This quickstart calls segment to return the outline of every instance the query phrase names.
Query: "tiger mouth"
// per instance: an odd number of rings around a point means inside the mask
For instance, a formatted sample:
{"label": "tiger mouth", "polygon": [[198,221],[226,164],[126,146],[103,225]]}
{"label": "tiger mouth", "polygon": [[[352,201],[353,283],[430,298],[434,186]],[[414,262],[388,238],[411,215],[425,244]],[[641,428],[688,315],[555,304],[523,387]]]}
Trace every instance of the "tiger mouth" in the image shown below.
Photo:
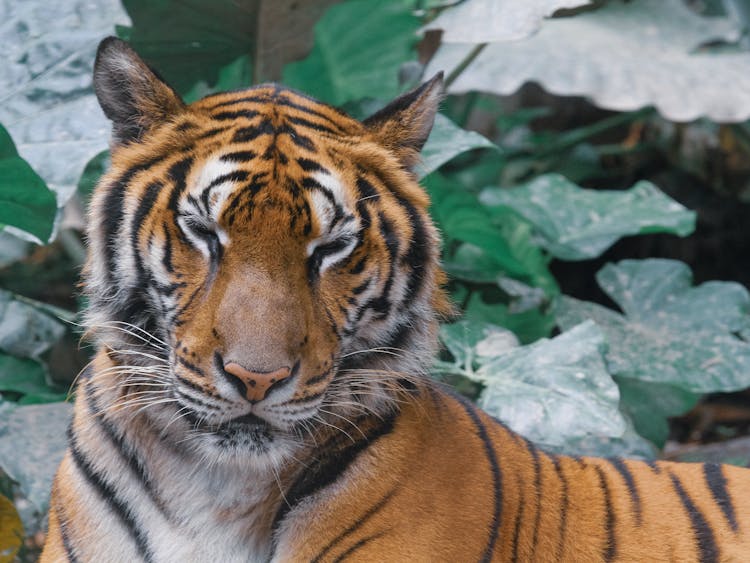
{"label": "tiger mouth", "polygon": [[219,423],[211,423],[201,419],[192,413],[185,417],[190,421],[194,429],[198,429],[213,432],[225,432],[229,431],[234,432],[238,431],[258,434],[262,433],[267,434],[271,429],[271,425],[265,420],[254,414],[250,413]]}

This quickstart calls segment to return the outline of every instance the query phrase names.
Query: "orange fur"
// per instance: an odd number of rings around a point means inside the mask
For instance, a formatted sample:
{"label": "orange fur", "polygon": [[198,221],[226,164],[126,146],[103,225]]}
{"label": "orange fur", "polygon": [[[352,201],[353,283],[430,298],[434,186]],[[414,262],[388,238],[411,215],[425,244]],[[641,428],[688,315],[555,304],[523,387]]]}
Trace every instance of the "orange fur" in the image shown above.
{"label": "orange fur", "polygon": [[[85,287],[90,301],[89,324],[99,352],[78,386],[70,446],[56,476],[43,561],[195,560],[290,561],[542,561],[743,560],[750,548],[750,471],[733,467],[564,457],[546,454],[476,408],[431,382],[425,372],[436,347],[437,322],[452,310],[442,286],[438,235],[427,213],[429,201],[411,171],[441,98],[439,77],[361,123],[335,109],[273,84],[215,95],[186,106],[121,42],[109,39],[101,46],[96,69],[97,94],[114,124],[112,168],[99,184],[92,202]],[[246,393],[254,378],[289,371],[283,387],[273,380],[261,380],[263,392]],[[222,367],[233,364],[249,375],[242,382]]]}

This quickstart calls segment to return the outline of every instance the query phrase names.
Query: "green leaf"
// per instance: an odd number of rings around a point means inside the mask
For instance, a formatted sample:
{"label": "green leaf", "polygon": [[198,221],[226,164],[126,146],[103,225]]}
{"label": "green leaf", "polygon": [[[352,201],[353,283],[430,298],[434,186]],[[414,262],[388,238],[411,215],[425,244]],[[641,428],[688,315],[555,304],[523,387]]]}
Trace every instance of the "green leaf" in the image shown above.
{"label": "green leaf", "polygon": [[638,434],[632,422],[626,418],[627,427],[624,433],[617,437],[597,435],[589,435],[584,437],[571,439],[561,446],[545,448],[550,452],[572,455],[586,455],[602,457],[621,457],[643,459],[656,459],[660,453],[653,444]]}
{"label": "green leaf", "polygon": [[543,339],[533,344],[502,353],[484,362],[476,372],[477,378],[484,379],[486,387],[479,400],[480,407],[506,423],[517,432],[538,443],[560,446],[573,439],[589,435],[620,437],[625,431],[626,423],[618,409],[619,394],[617,386],[607,371],[603,355],[607,347],[601,330],[593,323],[586,322],[552,339]]}
{"label": "green leaf", "polygon": [[471,296],[466,307],[465,318],[472,321],[486,322],[497,325],[512,331],[522,343],[526,344],[534,342],[549,335],[555,325],[555,318],[551,313],[540,309],[532,309],[514,313],[514,305],[512,301],[510,305],[499,303],[490,304],[483,301],[480,295],[475,293]]}
{"label": "green leaf", "polygon": [[0,224],[8,225],[32,235],[34,239],[41,243],[47,242],[51,235],[57,208],[55,195],[47,187],[44,181],[31,167],[26,161],[19,157],[12,139],[5,129],[0,124]]}
{"label": "green leaf", "polygon": [[15,556],[23,543],[24,535],[24,530],[22,522],[12,502],[4,496],[0,495],[0,563],[10,563],[15,560]]}
{"label": "green leaf", "polygon": [[621,393],[621,408],[632,420],[636,431],[659,447],[663,447],[669,435],[669,426],[667,418],[681,415],[693,408],[701,396],[676,386],[640,381],[636,379],[620,377],[615,377]]}
{"label": "green leaf", "polygon": [[437,114],[434,126],[426,143],[422,150],[422,161],[418,168],[419,176],[423,177],[438,169],[442,165],[451,160],[456,156],[465,152],[479,148],[490,148],[500,150],[496,145],[483,136],[475,132],[462,129],[442,114]]}
{"label": "green leaf", "polygon": [[108,168],[110,164],[110,154],[108,150],[104,150],[92,158],[86,165],[77,185],[77,190],[84,202],[88,202],[99,180]]}
{"label": "green leaf", "polygon": [[[700,16],[690,10],[682,0],[633,0],[628,2],[608,1],[599,8],[570,17],[549,19],[534,35],[519,41],[489,43],[448,88],[449,93],[463,93],[477,90],[503,95],[513,94],[525,82],[535,82],[558,95],[585,96],[601,107],[617,111],[630,111],[653,105],[668,120],[686,122],[704,116],[719,122],[740,122],[750,118],[750,56],[747,52],[713,53],[699,47],[716,40],[735,41],[741,34],[737,23],[725,18]],[[455,70],[475,47],[473,43],[443,44],[429,64],[426,75],[441,69],[449,71]]]}
{"label": "green leaf", "polygon": [[685,236],[691,233],[695,226],[695,214],[665,195],[656,186],[643,180],[626,191],[618,191],[583,189],[556,174],[540,176],[527,184],[512,189],[488,188],[481,193],[480,201],[492,209],[511,208],[531,223],[539,234],[543,245],[553,256],[565,260],[581,260],[597,257],[623,236],[639,234],[664,232]]}
{"label": "green leaf", "polygon": [[0,350],[18,357],[37,359],[51,348],[63,335],[66,328],[55,318],[24,300],[17,299],[12,293],[0,289]]}
{"label": "green leaf", "polygon": [[470,243],[480,248],[506,272],[510,274],[523,277],[529,274],[526,267],[513,255],[513,251],[505,240],[500,229],[494,225],[488,213],[478,202],[475,196],[438,173],[433,173],[422,181],[432,200],[431,213],[438,223],[446,239],[455,239]]}
{"label": "green leaf", "polygon": [[[127,18],[118,0],[67,0],[53,3],[23,2],[13,3],[12,10],[4,12],[3,26],[0,30],[0,43],[4,46],[3,57],[6,70],[0,77],[0,119],[17,143],[20,155],[26,160],[56,194],[61,207],[72,194],[84,165],[93,155],[106,148],[109,125],[95,98],[92,87],[92,69],[97,46],[100,40],[114,32],[116,22],[125,23]],[[0,171],[0,179],[6,175]]]}
{"label": "green leaf", "polygon": [[24,394],[49,393],[50,387],[46,382],[44,366],[34,360],[18,358],[0,352],[0,393],[9,392]]}
{"label": "green leaf", "polygon": [[451,354],[456,371],[467,377],[475,377],[475,370],[485,359],[519,346],[518,339],[511,331],[489,323],[474,322],[463,320],[455,323],[442,325],[440,329],[440,339],[442,343]]}
{"label": "green leaf", "polygon": [[67,446],[66,433],[72,413],[72,406],[66,403],[54,403],[45,405],[20,406],[13,409],[4,409],[0,418],[0,468],[15,481],[19,484],[21,492],[33,503],[41,514],[47,511],[50,491],[54,474]]}
{"label": "green leaf", "polygon": [[553,14],[556,10],[590,4],[591,0],[526,0],[519,2],[504,0],[467,0],[462,2],[454,3],[443,11],[437,18],[424,27],[422,31],[431,30],[442,30],[441,42],[446,43],[482,43],[506,41],[514,41],[525,38],[537,32],[542,25],[543,20]]}
{"label": "green leaf", "polygon": [[[137,52],[147,61],[181,94],[186,94],[197,82],[204,82],[210,87],[217,86],[222,68],[231,64],[240,71],[234,78],[251,76],[252,58],[255,52],[259,0],[215,0],[209,3],[199,0],[123,0],[123,4],[134,23],[130,29],[120,31],[120,35],[125,35]],[[249,81],[245,83],[221,84],[219,89],[251,86]]]}
{"label": "green leaf", "polygon": [[650,259],[641,261],[629,260],[605,266],[597,275],[598,284],[622,309],[624,315],[593,303],[562,297],[557,304],[556,316],[558,324],[564,329],[588,319],[595,321],[604,331],[610,344],[607,361],[611,373],[624,377],[671,385],[696,393],[737,390],[750,386],[750,345],[735,334],[747,327],[750,310],[750,295],[741,284],[726,282],[709,282],[691,288],[691,271],[685,264],[673,260]]}
{"label": "green leaf", "polygon": [[399,93],[398,72],[403,63],[416,59],[417,30],[421,21],[413,13],[413,2],[402,0],[386,0],[377,3],[377,7],[369,0],[350,0],[329,8],[315,26],[315,43],[312,51],[306,59],[286,66],[283,73],[283,83],[308,93],[321,100],[336,105],[366,97],[389,99]]}

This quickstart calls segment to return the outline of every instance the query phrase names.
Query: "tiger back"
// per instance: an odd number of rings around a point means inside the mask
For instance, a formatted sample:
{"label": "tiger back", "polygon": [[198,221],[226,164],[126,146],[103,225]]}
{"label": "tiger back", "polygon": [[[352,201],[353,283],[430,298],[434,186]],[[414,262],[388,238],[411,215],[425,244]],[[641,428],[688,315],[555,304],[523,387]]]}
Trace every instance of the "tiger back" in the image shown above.
{"label": "tiger back", "polygon": [[187,106],[123,41],[111,38],[101,43],[95,66],[95,89],[104,112],[113,121],[112,165],[95,190],[90,209],[84,286],[88,300],[87,327],[98,348],[95,359],[79,379],[68,448],[54,481],[43,561],[590,561],[744,561],[750,553],[750,470],[726,466],[549,455],[427,377],[437,345],[437,323],[452,312],[439,263],[440,239],[427,211],[429,201],[412,171],[432,125],[442,91],[441,75],[399,98],[363,122],[294,91],[273,84],[213,95]]}

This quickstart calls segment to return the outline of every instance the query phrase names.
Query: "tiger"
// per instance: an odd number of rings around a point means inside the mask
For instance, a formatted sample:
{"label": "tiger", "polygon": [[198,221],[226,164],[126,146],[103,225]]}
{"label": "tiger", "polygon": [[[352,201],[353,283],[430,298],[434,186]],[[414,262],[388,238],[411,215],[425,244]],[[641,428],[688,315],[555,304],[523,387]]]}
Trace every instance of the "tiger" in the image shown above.
{"label": "tiger", "polygon": [[750,470],[732,466],[560,455],[546,452],[428,376],[438,345],[438,325],[454,315],[440,261],[441,238],[429,214],[429,200],[415,173],[443,94],[442,73],[399,97],[363,121],[276,83],[209,95],[188,105],[122,40],[111,37],[100,43],[94,67],[94,89],[104,113],[112,122],[111,169],[101,178],[90,202],[83,290],[87,301],[86,328],[97,349],[93,361],[79,376],[67,448],[52,489],[43,562],[112,562],[565,561],[747,561],[750,556]]}

